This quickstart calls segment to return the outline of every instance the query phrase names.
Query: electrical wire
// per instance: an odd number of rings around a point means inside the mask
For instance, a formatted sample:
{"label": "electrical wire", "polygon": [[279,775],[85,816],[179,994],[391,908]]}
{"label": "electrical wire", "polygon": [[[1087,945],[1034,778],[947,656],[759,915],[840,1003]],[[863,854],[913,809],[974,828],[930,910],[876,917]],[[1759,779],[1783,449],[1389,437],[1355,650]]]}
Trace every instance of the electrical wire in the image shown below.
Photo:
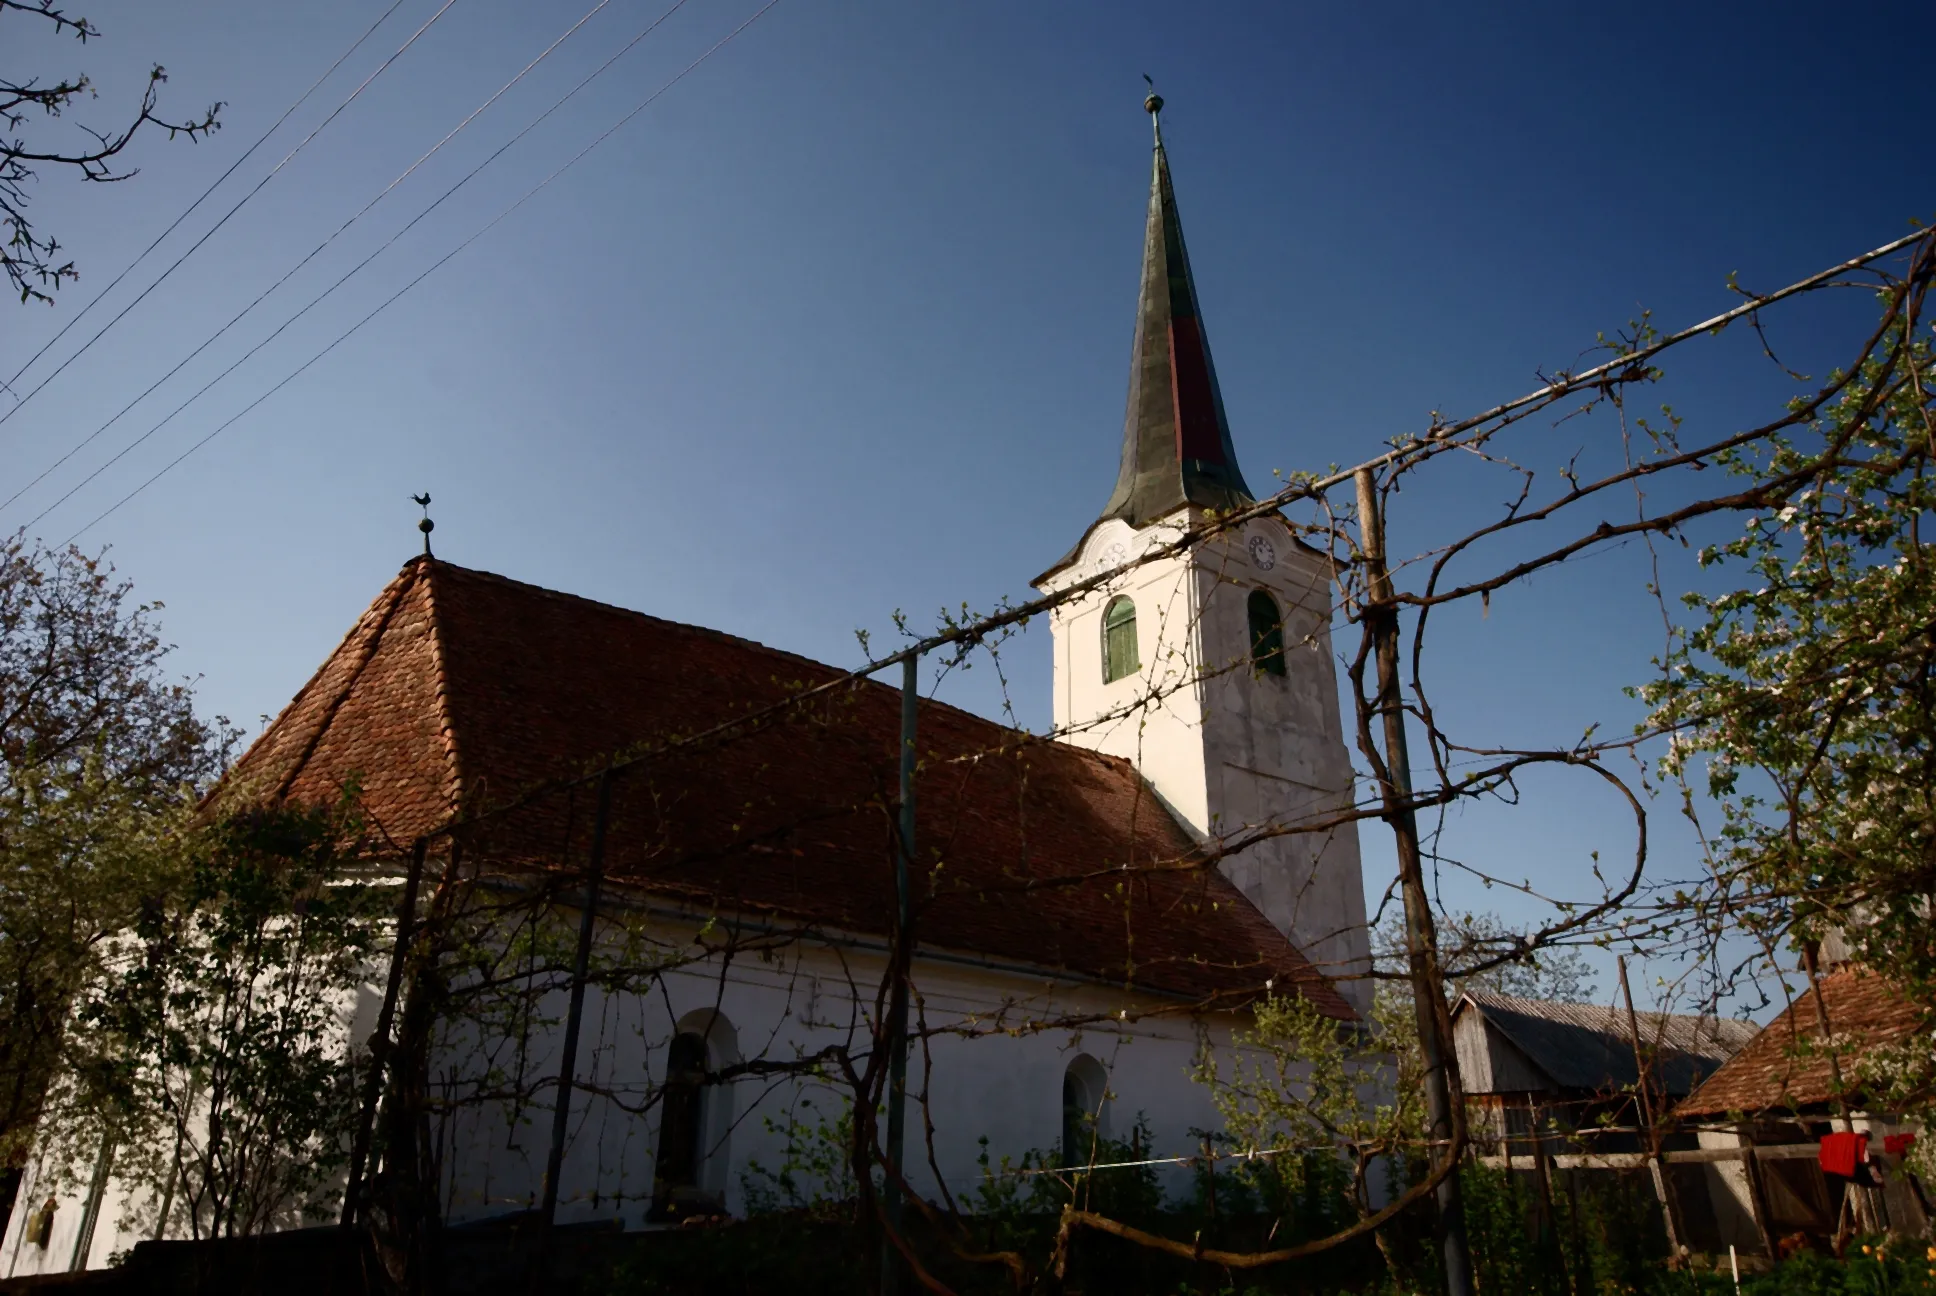
{"label": "electrical wire", "polygon": [[442,6],[375,70],[358,85],[334,110],[192,245],[168,266],[166,270],[48,375],[17,400],[13,407],[0,415],[0,425],[4,423],[136,307],[218,231],[271,180],[394,63],[455,4],[457,0],[444,0]]}
{"label": "electrical wire", "polygon": [[137,496],[322,359],[388,307],[523,206],[530,199],[552,183],[775,7],[781,0],[766,0],[765,4],[606,129],[602,134],[528,190],[490,221],[444,255],[305,362],[225,422],[221,424],[69,536],[62,546],[72,543]]}
{"label": "electrical wire", "polygon": [[[31,528],[101,474],[161,430],[176,417],[406,235],[417,224],[610,67],[681,8],[686,0],[679,0],[510,139],[474,167],[396,232],[272,331],[157,422],[29,520],[26,526]],[[102,433],[115,420],[111,420],[5,502],[7,506]]]}
{"label": "electrical wire", "polygon": [[248,148],[109,283],[91,299],[0,386],[10,394],[14,394],[13,387],[27,370],[58,342],[155,250],[187,217],[191,215],[299,109],[363,44],[386,21],[401,7],[405,0],[395,0],[322,75],[277,118]]}
{"label": "electrical wire", "polygon": [[[103,424],[67,451],[30,481],[17,489],[4,501],[0,501],[0,511],[8,508],[111,428],[123,417],[245,318],[258,306],[324,251],[341,235],[371,210],[477,118],[520,81],[595,15],[609,4],[612,0],[597,0],[596,4],[537,56],[423,154],[291,268],[259,294],[247,305],[172,367],[126,404]],[[235,368],[305,313],[347,279],[347,274],[318,297],[314,299],[235,363],[223,371],[158,424],[133,443],[138,445]],[[379,254],[431,210],[469,179],[469,175],[445,194],[378,249]],[[686,1],[679,0],[672,8],[625,47],[627,51]],[[569,93],[574,94],[615,60],[615,56]],[[351,270],[352,275],[374,258],[374,253]],[[532,128],[528,126],[512,139],[513,144]],[[546,116],[560,105],[554,104],[552,109],[547,111]],[[480,168],[496,157],[496,152]]]}

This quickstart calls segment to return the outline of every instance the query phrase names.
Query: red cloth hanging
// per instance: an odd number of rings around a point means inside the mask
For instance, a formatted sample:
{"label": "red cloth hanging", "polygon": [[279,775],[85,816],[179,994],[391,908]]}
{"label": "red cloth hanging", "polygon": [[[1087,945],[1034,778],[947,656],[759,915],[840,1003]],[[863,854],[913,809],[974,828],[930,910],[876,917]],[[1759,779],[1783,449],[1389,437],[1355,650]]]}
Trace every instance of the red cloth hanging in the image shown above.
{"label": "red cloth hanging", "polygon": [[1867,1161],[1868,1132],[1848,1133],[1839,1132],[1821,1136],[1818,1157],[1820,1168],[1827,1174],[1849,1179],[1856,1177],[1858,1165]]}
{"label": "red cloth hanging", "polygon": [[1884,1140],[1884,1153],[1893,1157],[1900,1157],[1906,1154],[1914,1144],[1916,1137],[1915,1133],[1897,1133],[1885,1135]]}

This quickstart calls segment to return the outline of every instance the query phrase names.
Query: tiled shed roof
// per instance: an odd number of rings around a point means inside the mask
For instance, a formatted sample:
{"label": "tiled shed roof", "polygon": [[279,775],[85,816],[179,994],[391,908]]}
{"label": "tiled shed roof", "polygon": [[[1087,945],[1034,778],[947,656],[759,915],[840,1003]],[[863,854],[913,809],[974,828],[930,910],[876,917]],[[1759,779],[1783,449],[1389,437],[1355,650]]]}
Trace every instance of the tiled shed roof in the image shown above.
{"label": "tiled shed roof", "polygon": [[[1822,1036],[1815,992],[1808,989],[1677,1108],[1682,1116],[1700,1116],[1739,1112],[1753,1114],[1779,1109],[1792,1110],[1829,1103],[1835,1096],[1830,1054],[1819,1046]],[[1859,1107],[1861,1060],[1868,1051],[1905,1040],[1926,1027],[1927,1011],[1902,997],[1886,978],[1850,964],[1821,977],[1821,996],[1850,1102]]]}
{"label": "tiled shed roof", "polygon": [[[891,858],[899,724],[899,691],[866,681],[709,740],[692,736],[840,676],[836,669],[750,642],[421,557],[408,564],[231,774],[232,789],[315,802],[354,782],[372,834],[398,851],[463,814],[471,857],[511,868],[550,868],[586,858],[592,790],[531,792],[601,766],[614,751],[648,753],[616,781],[606,863],[612,879],[693,907],[859,933],[884,934],[894,907]],[[1214,867],[1127,873],[1125,867],[1189,860],[1194,845],[1126,761],[1016,732],[939,703],[923,702],[919,718],[917,918],[922,944],[1208,1002],[1234,1002],[1291,985],[1340,1020],[1353,1014],[1329,983]]]}
{"label": "tiled shed roof", "polygon": [[[1599,1093],[1631,1088],[1638,1079],[1638,1067],[1626,1011],[1612,1006],[1514,997],[1478,990],[1464,992],[1458,1012],[1477,1011],[1551,1078],[1557,1088]],[[1672,1097],[1685,1094],[1755,1035],[1751,1024],[1700,1016],[1647,1012],[1636,1014],[1643,1048],[1654,1052],[1654,1083]]]}

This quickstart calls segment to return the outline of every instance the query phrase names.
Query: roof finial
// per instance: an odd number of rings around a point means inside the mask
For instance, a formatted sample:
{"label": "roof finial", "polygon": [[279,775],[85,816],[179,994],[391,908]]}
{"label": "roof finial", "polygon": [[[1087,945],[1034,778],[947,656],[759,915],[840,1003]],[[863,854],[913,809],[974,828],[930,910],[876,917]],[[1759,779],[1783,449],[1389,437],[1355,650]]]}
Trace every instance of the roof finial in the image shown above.
{"label": "roof finial", "polygon": [[1165,104],[1163,98],[1155,92],[1153,80],[1146,72],[1142,77],[1150,88],[1144,103],[1145,110],[1151,114],[1156,145],[1161,145],[1160,128],[1160,113]]}
{"label": "roof finial", "polygon": [[427,492],[420,495],[414,495],[410,498],[424,510],[424,516],[417,526],[423,536],[423,552],[425,557],[432,556],[430,537],[435,525],[428,515],[428,508],[431,503],[431,497]]}

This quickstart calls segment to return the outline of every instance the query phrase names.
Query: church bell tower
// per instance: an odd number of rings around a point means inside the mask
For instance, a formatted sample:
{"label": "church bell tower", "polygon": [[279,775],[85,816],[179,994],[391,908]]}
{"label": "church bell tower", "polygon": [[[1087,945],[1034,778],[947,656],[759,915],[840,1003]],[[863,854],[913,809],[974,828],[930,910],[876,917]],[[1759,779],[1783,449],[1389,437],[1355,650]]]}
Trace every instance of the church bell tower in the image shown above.
{"label": "church bell tower", "polygon": [[[1370,1006],[1369,949],[1356,827],[1297,832],[1351,805],[1353,789],[1328,629],[1332,572],[1328,556],[1300,541],[1280,516],[1270,512],[1187,551],[1140,566],[1054,611],[1054,720],[1061,740],[1128,758],[1177,819],[1209,847],[1231,851],[1218,867],[1362,1012]],[[1073,550],[1034,583],[1047,594],[1120,565],[1216,514],[1255,504],[1237,461],[1186,252],[1158,117],[1163,102],[1153,93],[1146,102],[1156,129],[1146,238],[1119,477],[1106,505]]]}

